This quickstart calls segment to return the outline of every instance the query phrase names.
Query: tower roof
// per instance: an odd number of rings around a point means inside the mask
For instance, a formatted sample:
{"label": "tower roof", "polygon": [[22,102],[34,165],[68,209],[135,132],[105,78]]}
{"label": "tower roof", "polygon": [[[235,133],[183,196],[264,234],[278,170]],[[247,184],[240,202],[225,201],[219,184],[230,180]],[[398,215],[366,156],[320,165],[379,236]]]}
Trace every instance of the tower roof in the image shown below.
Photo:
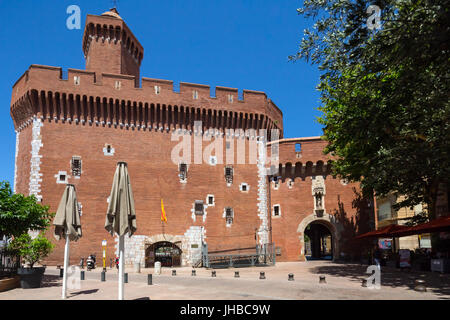
{"label": "tower roof", "polygon": [[120,16],[116,8],[111,8],[110,10],[105,12],[100,15],[103,16],[107,16],[115,18],[122,20],[123,20]]}

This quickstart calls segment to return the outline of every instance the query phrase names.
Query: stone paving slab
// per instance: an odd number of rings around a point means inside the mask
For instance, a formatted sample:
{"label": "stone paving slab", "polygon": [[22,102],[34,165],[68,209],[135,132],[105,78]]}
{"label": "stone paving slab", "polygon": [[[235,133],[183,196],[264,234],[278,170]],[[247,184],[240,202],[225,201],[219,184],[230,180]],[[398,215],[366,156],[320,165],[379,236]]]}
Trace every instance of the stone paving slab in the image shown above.
{"label": "stone paving slab", "polygon": [[[125,299],[148,298],[152,300],[301,300],[357,299],[368,300],[386,299],[391,300],[427,300],[450,299],[450,276],[427,272],[411,272],[383,268],[381,280],[381,289],[369,289],[361,286],[362,280],[368,276],[365,272],[368,266],[317,261],[311,262],[294,262],[278,263],[273,267],[218,269],[216,278],[211,277],[211,269],[196,268],[196,276],[191,276],[192,267],[174,268],[177,272],[177,276],[171,276],[172,268],[163,268],[161,275],[153,275],[153,285],[147,285],[147,273],[153,273],[153,269],[142,269],[140,274],[133,273],[132,268],[126,270],[129,274],[129,283],[125,284]],[[68,300],[94,300],[98,299],[113,300],[117,299],[117,269],[107,269],[105,282],[100,281],[101,267],[91,271],[85,271],[85,280],[80,282],[82,288],[69,290]],[[47,267],[43,287],[36,289],[15,289],[0,293],[0,300],[61,299],[62,280],[56,267]],[[424,279],[427,287],[427,292],[422,293],[413,290],[415,279]],[[320,275],[326,276],[327,284],[319,284]],[[295,281],[288,281],[288,273],[294,273]],[[259,280],[260,271],[265,272],[266,280]],[[234,278],[235,271],[239,271],[240,277]]]}

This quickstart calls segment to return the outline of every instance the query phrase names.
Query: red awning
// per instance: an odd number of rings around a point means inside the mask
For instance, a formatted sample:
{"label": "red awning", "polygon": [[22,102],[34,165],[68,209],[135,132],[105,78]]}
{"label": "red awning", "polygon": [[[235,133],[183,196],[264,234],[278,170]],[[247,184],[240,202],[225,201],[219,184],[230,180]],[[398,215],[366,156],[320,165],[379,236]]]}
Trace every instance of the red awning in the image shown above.
{"label": "red awning", "polygon": [[399,230],[398,232],[394,232],[392,236],[398,237],[410,235],[427,233],[440,232],[450,231],[450,216],[445,216],[433,220],[426,223],[411,227],[404,230]]}
{"label": "red awning", "polygon": [[393,224],[382,228],[377,230],[372,231],[356,236],[355,239],[373,238],[388,237],[392,237],[393,233],[398,233],[406,230],[410,228],[406,226]]}

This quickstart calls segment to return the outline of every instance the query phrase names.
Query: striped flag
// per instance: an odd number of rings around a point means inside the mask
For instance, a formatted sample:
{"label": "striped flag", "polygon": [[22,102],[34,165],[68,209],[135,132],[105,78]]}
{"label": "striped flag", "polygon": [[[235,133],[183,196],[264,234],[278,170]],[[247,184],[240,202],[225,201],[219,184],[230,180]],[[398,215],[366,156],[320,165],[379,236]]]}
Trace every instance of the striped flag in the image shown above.
{"label": "striped flag", "polygon": [[164,209],[163,200],[162,198],[161,200],[161,220],[162,222],[166,222],[167,224],[167,219],[166,214]]}

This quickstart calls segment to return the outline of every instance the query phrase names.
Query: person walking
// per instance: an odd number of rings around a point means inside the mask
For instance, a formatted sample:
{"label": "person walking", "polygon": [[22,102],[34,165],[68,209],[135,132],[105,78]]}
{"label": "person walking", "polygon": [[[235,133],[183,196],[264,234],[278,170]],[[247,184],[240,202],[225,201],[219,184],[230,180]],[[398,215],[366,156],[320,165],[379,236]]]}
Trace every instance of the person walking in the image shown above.
{"label": "person walking", "polygon": [[381,271],[381,264],[382,254],[381,250],[378,245],[375,245],[373,254],[374,262],[379,270]]}

